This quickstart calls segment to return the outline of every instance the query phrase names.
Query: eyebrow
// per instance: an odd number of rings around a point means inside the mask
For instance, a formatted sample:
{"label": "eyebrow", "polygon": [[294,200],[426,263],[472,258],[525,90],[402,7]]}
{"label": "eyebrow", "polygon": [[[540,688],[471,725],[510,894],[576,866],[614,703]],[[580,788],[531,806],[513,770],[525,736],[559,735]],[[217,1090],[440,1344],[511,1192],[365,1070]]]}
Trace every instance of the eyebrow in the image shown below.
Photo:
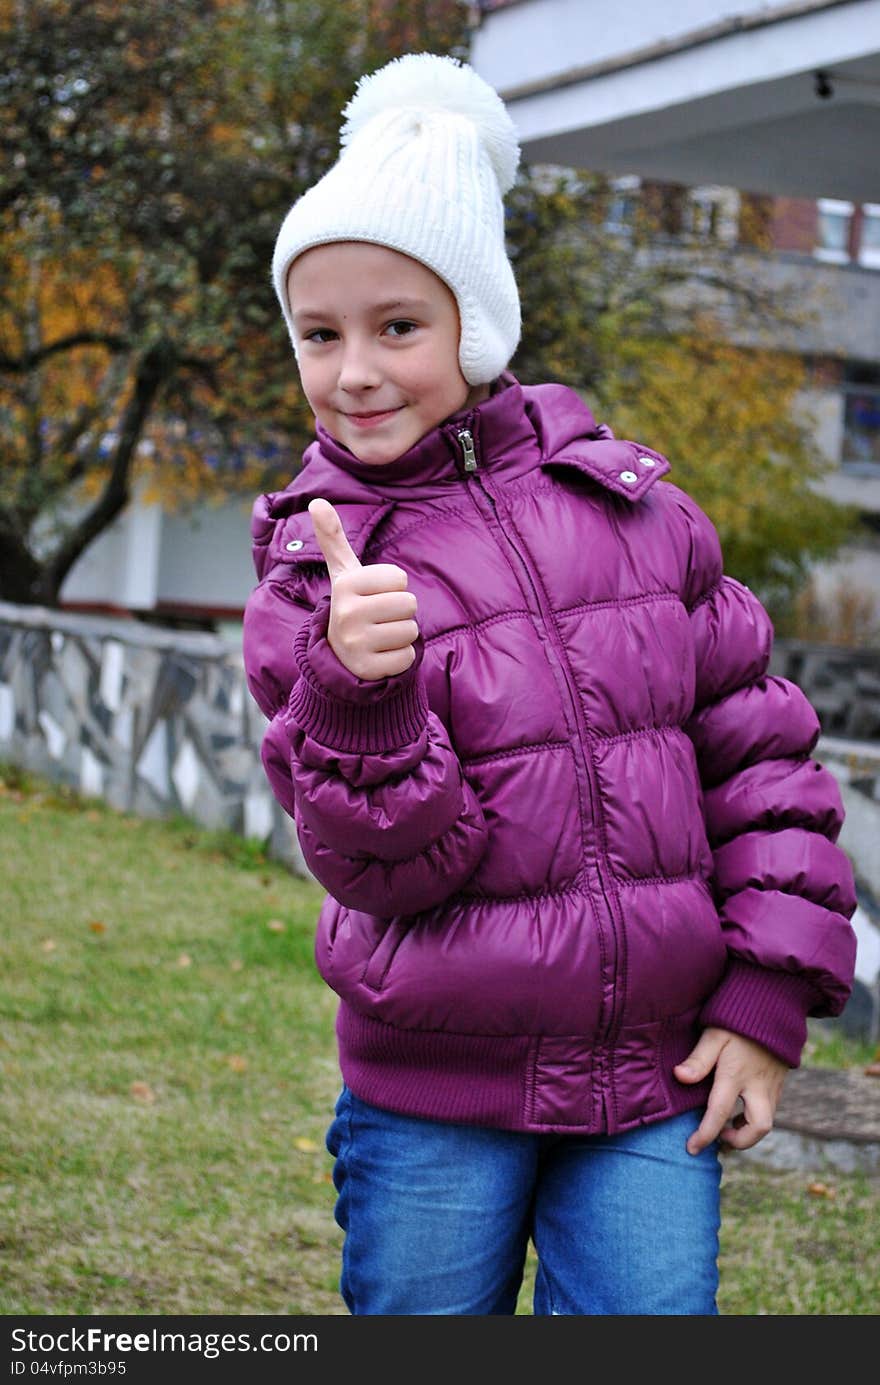
{"label": "eyebrow", "polygon": [[[411,311],[425,311],[430,306],[426,299],[414,298],[404,298],[398,297],[374,304],[370,306],[370,311],[376,314],[381,314],[395,310],[407,309]],[[305,308],[295,311],[292,315],[293,320],[298,323],[310,321],[324,321],[332,317],[332,313],[309,308]]]}

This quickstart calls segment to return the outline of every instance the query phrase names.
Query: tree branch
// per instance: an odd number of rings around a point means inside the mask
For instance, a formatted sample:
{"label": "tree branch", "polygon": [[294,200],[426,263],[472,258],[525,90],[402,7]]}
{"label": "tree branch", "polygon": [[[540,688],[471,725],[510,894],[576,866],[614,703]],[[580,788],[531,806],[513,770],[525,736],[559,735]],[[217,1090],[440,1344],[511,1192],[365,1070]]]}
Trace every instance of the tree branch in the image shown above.
{"label": "tree branch", "polygon": [[218,395],[222,392],[217,373],[218,366],[223,364],[231,358],[233,353],[225,350],[217,359],[211,361],[184,355],[179,357],[179,366],[184,368],[204,378],[213,392]]}
{"label": "tree branch", "polygon": [[102,345],[112,352],[121,352],[129,348],[130,344],[125,338],[113,334],[85,331],[80,331],[59,339],[54,342],[24,352],[21,356],[13,357],[0,351],[0,370],[10,373],[28,373],[50,357],[82,345]]}

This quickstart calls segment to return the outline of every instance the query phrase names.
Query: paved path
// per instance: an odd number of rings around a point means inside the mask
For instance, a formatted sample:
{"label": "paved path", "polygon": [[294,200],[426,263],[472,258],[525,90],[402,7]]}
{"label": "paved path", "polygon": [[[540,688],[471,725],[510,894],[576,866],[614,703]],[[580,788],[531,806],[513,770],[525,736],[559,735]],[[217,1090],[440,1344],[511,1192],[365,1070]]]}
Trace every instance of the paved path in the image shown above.
{"label": "paved path", "polygon": [[745,1157],[772,1167],[822,1170],[832,1168],[847,1172],[861,1171],[880,1175],[880,1076],[868,1076],[860,1069],[802,1068],[790,1072],[777,1110],[774,1130],[752,1150],[737,1152],[736,1157]]}

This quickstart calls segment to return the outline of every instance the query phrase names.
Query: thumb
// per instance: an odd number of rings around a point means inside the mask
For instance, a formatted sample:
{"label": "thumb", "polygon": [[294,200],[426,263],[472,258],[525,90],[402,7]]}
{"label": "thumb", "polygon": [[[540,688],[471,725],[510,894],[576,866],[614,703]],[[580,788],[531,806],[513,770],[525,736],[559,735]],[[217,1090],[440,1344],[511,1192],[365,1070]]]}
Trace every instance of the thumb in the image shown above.
{"label": "thumb", "polygon": [[681,1082],[695,1082],[701,1080],[711,1072],[727,1039],[727,1035],[707,1029],[702,1034],[689,1055],[680,1063],[674,1066],[673,1071],[677,1080]]}
{"label": "thumb", "polygon": [[331,580],[334,581],[342,572],[360,568],[360,561],[349,543],[339,516],[331,503],[321,498],[316,498],[309,503],[308,508],[316,538],[326,561]]}

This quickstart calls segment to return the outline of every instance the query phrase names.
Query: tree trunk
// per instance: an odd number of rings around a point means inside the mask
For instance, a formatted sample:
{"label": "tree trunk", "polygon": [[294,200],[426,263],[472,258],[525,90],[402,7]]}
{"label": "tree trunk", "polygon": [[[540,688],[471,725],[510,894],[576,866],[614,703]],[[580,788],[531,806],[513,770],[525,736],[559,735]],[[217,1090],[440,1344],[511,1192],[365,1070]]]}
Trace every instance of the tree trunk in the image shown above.
{"label": "tree trunk", "polygon": [[20,604],[58,605],[60,590],[69,572],[84,551],[124,509],[130,499],[129,478],[136,448],[159,391],[178,366],[178,358],[174,344],[165,338],[150,348],[139,363],[131,397],[125,411],[109,476],[100,497],[57,548],[41,562],[30,550],[9,515],[0,515],[0,599]]}
{"label": "tree trunk", "polygon": [[35,604],[52,606],[57,604],[57,592],[52,590],[52,585],[45,568],[30,552],[12,525],[8,516],[0,516],[0,600],[22,605]]}

